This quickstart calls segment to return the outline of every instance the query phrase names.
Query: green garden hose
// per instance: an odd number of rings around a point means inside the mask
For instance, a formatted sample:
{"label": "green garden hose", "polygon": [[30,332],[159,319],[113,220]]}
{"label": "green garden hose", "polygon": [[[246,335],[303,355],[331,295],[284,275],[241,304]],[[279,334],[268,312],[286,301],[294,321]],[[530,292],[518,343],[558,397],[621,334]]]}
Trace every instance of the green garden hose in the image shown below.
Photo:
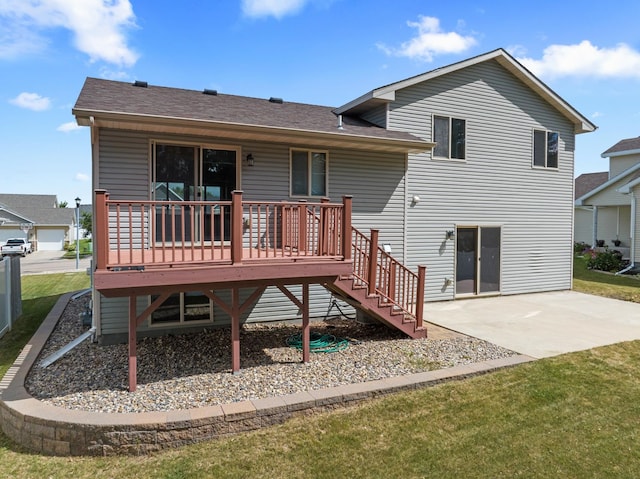
{"label": "green garden hose", "polygon": [[[344,338],[339,338],[330,334],[323,334],[315,332],[310,332],[310,351],[316,353],[331,353],[347,349],[349,341]],[[302,350],[302,333],[298,333],[287,338],[287,346],[294,347],[299,350]]]}

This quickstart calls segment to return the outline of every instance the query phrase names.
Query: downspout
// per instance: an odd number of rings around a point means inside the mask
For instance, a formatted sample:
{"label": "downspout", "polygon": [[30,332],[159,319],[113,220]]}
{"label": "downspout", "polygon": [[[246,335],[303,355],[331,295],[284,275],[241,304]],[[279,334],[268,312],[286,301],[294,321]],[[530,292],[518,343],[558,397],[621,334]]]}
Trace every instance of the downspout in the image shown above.
{"label": "downspout", "polygon": [[636,247],[635,242],[636,215],[637,202],[637,198],[632,190],[628,193],[631,195],[631,210],[630,233],[631,238],[630,245],[630,264],[619,272],[615,273],[616,275],[623,274],[632,269],[635,268],[635,251]]}
{"label": "downspout", "polygon": [[597,244],[597,233],[598,227],[597,229],[598,215],[598,206],[593,206],[592,217],[592,236],[593,234],[592,243],[592,247],[595,248]]}

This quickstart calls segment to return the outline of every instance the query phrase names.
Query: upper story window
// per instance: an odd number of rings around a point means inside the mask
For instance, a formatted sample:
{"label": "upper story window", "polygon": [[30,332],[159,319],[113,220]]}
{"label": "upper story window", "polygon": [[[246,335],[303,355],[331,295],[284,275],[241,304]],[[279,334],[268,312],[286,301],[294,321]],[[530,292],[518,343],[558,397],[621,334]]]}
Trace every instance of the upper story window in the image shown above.
{"label": "upper story window", "polygon": [[320,151],[300,150],[291,150],[290,177],[290,182],[291,196],[310,196],[321,197],[327,195],[327,182],[328,160],[327,152]]}
{"label": "upper story window", "polygon": [[433,141],[437,143],[432,153],[434,157],[453,159],[465,159],[466,151],[465,145],[466,143],[466,121],[462,119],[435,115],[433,121]]}
{"label": "upper story window", "polygon": [[559,137],[558,133],[544,130],[534,130],[533,137],[533,166],[545,168],[558,168],[558,155]]}

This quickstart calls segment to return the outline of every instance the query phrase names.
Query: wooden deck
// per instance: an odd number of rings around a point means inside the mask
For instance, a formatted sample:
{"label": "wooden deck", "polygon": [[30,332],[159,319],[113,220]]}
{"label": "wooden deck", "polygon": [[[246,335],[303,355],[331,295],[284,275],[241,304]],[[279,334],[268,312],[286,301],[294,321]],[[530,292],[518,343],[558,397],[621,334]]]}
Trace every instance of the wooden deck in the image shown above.
{"label": "wooden deck", "polygon": [[234,192],[232,201],[208,202],[178,202],[110,200],[107,193],[99,190],[96,194],[96,233],[95,244],[96,270],[94,274],[94,287],[106,296],[128,296],[132,294],[152,294],[161,291],[182,291],[219,288],[223,286],[263,284],[268,285],[323,282],[352,272],[351,247],[351,197],[344,197],[342,203],[330,203],[327,199],[316,203],[302,202],[243,202],[242,192]]}
{"label": "wooden deck", "polygon": [[[344,196],[342,203],[330,203],[328,199],[317,202],[244,202],[240,191],[233,192],[231,201],[206,202],[184,201],[144,201],[110,200],[106,191],[97,190],[94,253],[96,268],[93,274],[93,286],[105,297],[129,297],[129,389],[134,392],[137,382],[136,329],[175,292],[199,291],[231,316],[232,372],[240,370],[240,319],[243,312],[260,298],[268,286],[276,287],[301,310],[302,324],[303,362],[310,358],[309,307],[309,288],[311,284],[320,284],[352,301],[359,303],[364,310],[413,337],[424,337],[422,313],[426,269],[421,265],[417,274],[409,270],[378,246],[378,230],[371,230],[371,239],[353,228],[351,222],[351,196]],[[156,297],[143,312],[137,312],[137,296],[152,295]],[[253,292],[242,302],[240,296],[240,288],[252,288]],[[301,285],[301,298],[288,289],[288,285]],[[223,299],[216,291],[231,290],[231,299]]]}

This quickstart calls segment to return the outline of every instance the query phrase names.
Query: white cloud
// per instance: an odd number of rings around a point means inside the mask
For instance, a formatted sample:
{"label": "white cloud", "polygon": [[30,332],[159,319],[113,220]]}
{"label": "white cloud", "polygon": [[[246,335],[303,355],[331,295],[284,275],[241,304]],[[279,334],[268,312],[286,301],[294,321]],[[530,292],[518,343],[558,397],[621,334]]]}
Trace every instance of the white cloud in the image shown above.
{"label": "white cloud", "polygon": [[66,133],[77,130],[82,129],[84,128],[80,126],[76,123],[76,122],[72,121],[60,125],[56,130],[62,132]]}
{"label": "white cloud", "polygon": [[420,16],[418,22],[407,21],[407,25],[418,30],[417,36],[401,44],[399,48],[389,47],[381,43],[376,46],[389,55],[399,56],[413,58],[429,62],[432,61],[435,55],[442,54],[460,53],[466,51],[477,43],[475,39],[471,36],[464,36],[454,32],[446,32],[441,29],[439,19],[434,17]]}
{"label": "white cloud", "polygon": [[600,117],[604,116],[604,114],[600,112],[596,111],[591,116],[591,118],[595,119]]}
{"label": "white cloud", "polygon": [[279,19],[285,16],[294,14],[300,11],[309,0],[242,0],[242,10],[245,15],[249,17],[265,17],[272,16]]}
{"label": "white cloud", "polygon": [[101,61],[119,65],[132,66],[138,60],[138,55],[127,45],[126,30],[135,27],[135,17],[129,0],[85,0],[79,1],[57,0],[0,0],[0,16],[2,20],[2,32],[0,36],[0,58],[7,58],[42,50],[47,42],[41,35],[46,28],[64,28],[73,32],[74,46],[79,50],[87,54],[92,62]]}
{"label": "white cloud", "polygon": [[86,174],[82,173],[76,173],[75,178],[76,181],[84,182],[88,182],[90,180],[90,176]]}
{"label": "white cloud", "polygon": [[611,48],[600,48],[585,40],[578,44],[572,45],[551,45],[544,50],[542,59],[538,60],[526,57],[517,58],[521,63],[535,74],[541,77],[553,77],[582,76],[606,78],[640,78],[640,53],[624,43],[619,44]]}
{"label": "white cloud", "polygon": [[29,109],[35,111],[43,111],[49,109],[51,105],[50,99],[46,97],[43,97],[36,93],[23,92],[13,99],[9,100],[10,103],[17,106],[21,108]]}

